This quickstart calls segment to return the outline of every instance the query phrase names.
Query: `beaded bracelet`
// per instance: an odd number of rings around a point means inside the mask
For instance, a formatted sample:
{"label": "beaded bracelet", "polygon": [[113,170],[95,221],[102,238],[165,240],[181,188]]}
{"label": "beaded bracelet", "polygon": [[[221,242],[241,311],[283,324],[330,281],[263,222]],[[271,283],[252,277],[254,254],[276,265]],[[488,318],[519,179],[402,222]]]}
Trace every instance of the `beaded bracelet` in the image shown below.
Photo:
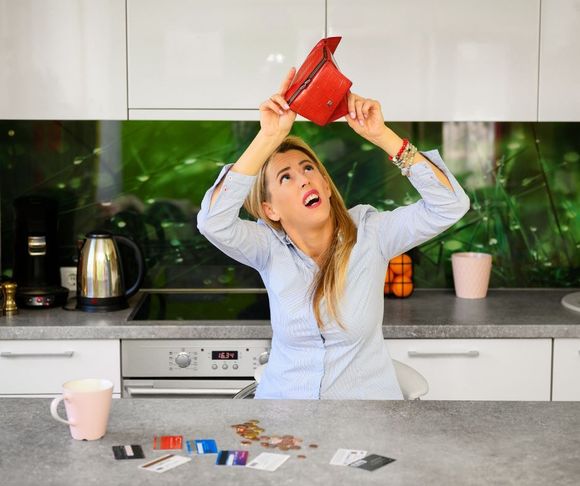
{"label": "beaded bracelet", "polygon": [[389,156],[389,158],[390,160],[399,159],[406,148],[409,142],[410,141],[406,138],[404,138],[403,141],[402,145],[395,157]]}
{"label": "beaded bracelet", "polygon": [[413,145],[406,139],[403,140],[403,145],[395,157],[389,157],[393,162],[401,171],[404,176],[408,175],[410,170],[410,166],[412,163],[414,157],[418,152],[417,148]]}

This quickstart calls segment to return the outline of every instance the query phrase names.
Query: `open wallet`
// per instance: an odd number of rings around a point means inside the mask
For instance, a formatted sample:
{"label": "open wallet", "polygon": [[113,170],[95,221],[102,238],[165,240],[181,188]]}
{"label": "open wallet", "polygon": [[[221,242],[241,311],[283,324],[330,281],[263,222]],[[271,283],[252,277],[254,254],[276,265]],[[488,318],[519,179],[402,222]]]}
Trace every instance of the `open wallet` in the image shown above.
{"label": "open wallet", "polygon": [[348,112],[347,95],[353,83],[341,73],[333,58],[333,54],[341,40],[341,37],[329,37],[321,40],[315,45],[298,71],[291,85],[284,96],[288,104],[293,111],[318,125],[323,126],[347,114]]}

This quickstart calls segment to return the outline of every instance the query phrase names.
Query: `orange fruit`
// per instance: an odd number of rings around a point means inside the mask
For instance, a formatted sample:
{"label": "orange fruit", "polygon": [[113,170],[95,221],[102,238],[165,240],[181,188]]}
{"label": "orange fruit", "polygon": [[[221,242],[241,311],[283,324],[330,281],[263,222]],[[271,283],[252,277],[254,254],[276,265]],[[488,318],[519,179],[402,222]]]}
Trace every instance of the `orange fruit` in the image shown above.
{"label": "orange fruit", "polygon": [[390,288],[393,294],[398,297],[408,297],[412,293],[413,289],[413,284],[412,280],[405,275],[396,275],[391,283]]}
{"label": "orange fruit", "polygon": [[391,291],[390,285],[393,280],[394,276],[394,275],[392,271],[388,266],[387,271],[385,276],[384,293],[385,294],[389,294]]}
{"label": "orange fruit", "polygon": [[402,254],[397,256],[390,260],[389,265],[395,275],[407,275],[409,278],[412,277],[412,259],[406,254]]}

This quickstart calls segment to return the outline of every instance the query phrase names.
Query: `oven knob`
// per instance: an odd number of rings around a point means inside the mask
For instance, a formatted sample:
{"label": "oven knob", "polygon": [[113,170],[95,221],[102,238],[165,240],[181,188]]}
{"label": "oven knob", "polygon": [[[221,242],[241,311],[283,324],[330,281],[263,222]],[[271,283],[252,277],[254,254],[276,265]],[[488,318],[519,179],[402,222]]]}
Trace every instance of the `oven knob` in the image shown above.
{"label": "oven knob", "polygon": [[238,369],[238,365],[236,364],[235,364],[231,367],[236,370]]}
{"label": "oven knob", "polygon": [[227,369],[228,369],[228,365],[224,363],[222,367],[224,370]]}
{"label": "oven knob", "polygon": [[263,365],[267,363],[269,358],[269,352],[264,352],[260,354],[258,358],[259,364]]}
{"label": "oven knob", "polygon": [[191,358],[188,353],[182,352],[175,357],[175,363],[181,368],[185,368],[191,364]]}
{"label": "oven knob", "polygon": [[218,367],[218,365],[217,364],[213,364],[212,367],[212,369],[216,370]]}

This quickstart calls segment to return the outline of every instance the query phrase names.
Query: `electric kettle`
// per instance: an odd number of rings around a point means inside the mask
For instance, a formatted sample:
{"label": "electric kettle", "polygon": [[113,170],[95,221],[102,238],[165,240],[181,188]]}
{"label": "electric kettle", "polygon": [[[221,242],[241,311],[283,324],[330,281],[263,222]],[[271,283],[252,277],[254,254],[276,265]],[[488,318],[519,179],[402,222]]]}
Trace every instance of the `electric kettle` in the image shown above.
{"label": "electric kettle", "polygon": [[[127,298],[136,293],[143,282],[144,272],[144,261],[142,253],[138,246],[128,238],[103,231],[93,231],[88,233],[80,248],[77,272],[77,309],[89,312],[114,311],[128,308]],[[131,287],[125,290],[124,275],[120,252],[117,243],[130,247],[133,251],[137,265],[137,278]]]}

